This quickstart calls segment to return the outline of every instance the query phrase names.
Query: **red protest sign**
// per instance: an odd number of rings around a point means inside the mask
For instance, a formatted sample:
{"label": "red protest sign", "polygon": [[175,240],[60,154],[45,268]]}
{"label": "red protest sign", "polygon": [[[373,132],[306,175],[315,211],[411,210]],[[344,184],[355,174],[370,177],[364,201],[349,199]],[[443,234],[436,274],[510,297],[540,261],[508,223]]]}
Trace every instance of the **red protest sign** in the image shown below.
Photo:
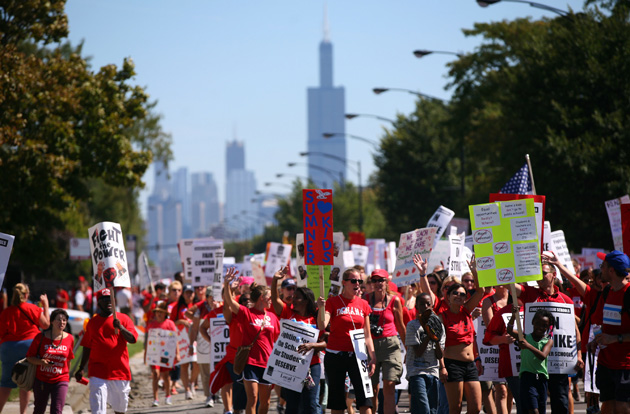
{"label": "red protest sign", "polygon": [[363,232],[350,232],[348,233],[349,239],[349,244],[351,245],[355,244],[356,245],[360,245],[365,246],[366,244],[366,240],[365,233]]}
{"label": "red protest sign", "polygon": [[304,240],[304,259],[306,265],[334,265],[333,242],[333,213],[332,190],[328,189],[303,189],[303,218]]}
{"label": "red protest sign", "polygon": [[623,252],[630,256],[630,204],[620,204],[621,217],[622,229]]}

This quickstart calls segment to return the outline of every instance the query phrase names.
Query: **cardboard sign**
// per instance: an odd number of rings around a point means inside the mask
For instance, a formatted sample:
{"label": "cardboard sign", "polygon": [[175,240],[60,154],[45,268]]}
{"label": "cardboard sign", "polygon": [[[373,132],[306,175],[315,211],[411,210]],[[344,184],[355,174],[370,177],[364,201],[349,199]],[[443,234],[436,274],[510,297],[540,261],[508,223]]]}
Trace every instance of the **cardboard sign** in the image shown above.
{"label": "cardboard sign", "polygon": [[272,279],[274,274],[283,267],[288,265],[291,255],[292,245],[288,244],[282,244],[273,242],[269,242],[268,245],[265,273],[265,276]]}
{"label": "cardboard sign", "polygon": [[15,237],[4,233],[0,233],[0,287],[2,287],[9,261]]}
{"label": "cardboard sign", "polygon": [[211,339],[210,356],[210,372],[214,371],[214,366],[225,357],[230,339],[229,325],[221,314],[220,317],[210,319],[209,335]]}
{"label": "cardboard sign", "polygon": [[[344,260],[343,252],[344,236],[342,232],[333,233],[333,264],[330,266],[324,266],[324,291],[337,295],[340,291],[342,275],[346,267]],[[304,234],[300,233],[296,235],[296,256],[297,274],[296,281],[298,286],[307,287],[318,295],[319,289],[319,266],[314,266],[305,264],[304,247]]]}
{"label": "cardboard sign", "polygon": [[450,253],[448,268],[448,274],[459,277],[468,272],[470,272],[470,269],[467,263],[472,257],[472,252],[465,245],[465,232],[458,235],[449,235]]}
{"label": "cardboard sign", "polygon": [[307,377],[314,350],[312,349],[306,354],[297,353],[297,347],[304,343],[316,342],[320,331],[307,324],[284,319],[280,321],[281,331],[277,341],[274,345],[273,350],[264,373],[263,378],[273,384],[301,393],[304,387],[303,381]]}
{"label": "cardboard sign", "polygon": [[353,254],[354,260],[355,265],[360,265],[365,268],[368,259],[369,249],[367,246],[355,244],[351,244],[351,250]]}
{"label": "cardboard sign", "polygon": [[543,245],[545,241],[543,233],[543,225],[545,218],[546,196],[542,195],[514,194],[491,193],[489,197],[489,202],[506,201],[529,199],[534,199],[534,206],[538,236],[540,243],[540,254],[544,250]]}
{"label": "cardboard sign", "polygon": [[361,379],[365,395],[368,399],[373,397],[373,390],[368,368],[368,355],[366,350],[365,337],[365,333],[363,329],[355,329],[357,330],[348,331],[352,342],[357,364],[361,375]]}
{"label": "cardboard sign", "polygon": [[436,227],[424,228],[401,234],[396,260],[396,266],[391,280],[398,286],[407,286],[420,280],[419,272],[413,262],[413,258],[415,254],[420,254],[426,260],[431,252],[436,234],[438,229]]}
{"label": "cardboard sign", "polygon": [[622,238],[623,252],[630,255],[630,204],[622,204],[620,205],[622,228]]}
{"label": "cardboard sign", "polygon": [[[509,345],[510,359],[512,366],[512,373],[514,376],[518,376],[520,371],[521,355],[521,350],[517,341]],[[511,313],[503,313],[502,315],[504,322],[506,328],[511,318]],[[521,326],[524,326],[524,312],[520,310],[519,314],[521,321]],[[515,324],[516,327],[516,321]]]}
{"label": "cardboard sign", "polygon": [[568,247],[565,238],[564,234],[562,230],[558,230],[550,233],[549,245],[551,250],[556,253],[561,263],[568,269],[570,273],[574,274],[575,272]]}
{"label": "cardboard sign", "polygon": [[483,344],[483,339],[485,335],[486,328],[482,317],[477,317],[473,322],[475,333],[475,337],[479,354],[483,368],[483,374],[478,376],[480,381],[499,381],[499,376],[498,372],[499,366],[499,345],[487,345]]}
{"label": "cardboard sign", "polygon": [[523,200],[507,201],[469,206],[479,281],[479,286],[482,287],[524,282],[542,279],[542,274],[538,236],[533,199],[528,198]]}
{"label": "cardboard sign", "polygon": [[434,247],[440,239],[444,233],[447,227],[456,214],[451,210],[443,206],[439,206],[437,210],[429,220],[426,226],[428,228],[435,227],[437,230],[433,246]]}
{"label": "cardboard sign", "polygon": [[178,361],[176,365],[178,365],[191,362],[196,361],[196,348],[193,343],[193,349],[191,354],[190,347],[189,330],[183,326],[178,326],[178,330],[176,334],[177,343],[179,347],[180,355],[180,361]]}
{"label": "cardboard sign", "polygon": [[348,236],[349,242],[350,245],[354,245],[353,244],[365,246],[366,242],[365,232],[348,232]]}
{"label": "cardboard sign", "polygon": [[190,272],[192,286],[213,286],[213,290],[217,273],[219,277],[218,283],[219,287],[219,296],[222,283],[221,275],[223,270],[222,259],[224,255],[223,242],[220,240],[194,239],[192,244]]}
{"label": "cardboard sign", "polygon": [[333,207],[332,190],[328,189],[303,189],[303,217],[305,264],[310,265],[334,265],[333,248]]}
{"label": "cardboard sign", "polygon": [[94,282],[94,293],[106,287],[131,287],[127,263],[127,258],[124,245],[124,239],[120,224],[111,222],[101,222],[88,229],[88,233],[90,241],[91,257],[93,266]]}
{"label": "cardboard sign", "polygon": [[577,350],[574,311],[574,303],[569,304],[546,302],[526,303],[525,311],[524,334],[530,334],[533,330],[532,320],[538,309],[545,309],[551,312],[555,319],[552,338],[554,344],[550,353],[547,359],[548,374],[570,374],[575,373],[574,369],[577,362]]}
{"label": "cardboard sign", "polygon": [[148,336],[146,360],[147,364],[151,366],[158,366],[166,368],[174,368],[174,360],[176,353],[177,335],[175,331],[160,329],[150,329],[148,332]]}
{"label": "cardboard sign", "polygon": [[[366,244],[368,248],[368,256],[367,261],[365,265],[366,269],[366,273],[370,273],[374,269],[382,269],[386,268],[386,263],[384,255],[384,246],[386,243],[385,239],[367,239]],[[371,270],[368,272],[368,268]]]}
{"label": "cardboard sign", "polygon": [[620,206],[623,204],[630,204],[630,196],[624,195],[622,197],[606,201],[605,203],[611,229],[614,247],[615,250],[623,251],[623,238],[622,227],[621,210]]}
{"label": "cardboard sign", "polygon": [[88,238],[70,238],[70,260],[78,260],[76,261],[86,260],[90,259],[90,242]]}

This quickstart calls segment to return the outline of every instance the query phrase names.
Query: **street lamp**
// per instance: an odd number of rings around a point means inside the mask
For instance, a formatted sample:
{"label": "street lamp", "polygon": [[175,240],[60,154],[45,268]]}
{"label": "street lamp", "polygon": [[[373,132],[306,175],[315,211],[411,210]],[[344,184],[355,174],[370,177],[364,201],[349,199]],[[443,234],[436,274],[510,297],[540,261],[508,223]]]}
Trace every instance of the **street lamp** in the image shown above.
{"label": "street lamp", "polygon": [[421,50],[416,50],[412,53],[418,58],[421,58],[430,54],[440,54],[453,55],[458,57],[459,58],[460,58],[464,55],[459,53],[447,51],[441,51]]}
{"label": "street lamp", "polygon": [[[324,172],[330,176],[332,180],[333,184],[337,179],[335,176],[336,171],[333,171],[311,163],[302,163],[290,162],[287,164],[289,167],[293,167],[299,165],[307,166],[307,167],[319,170],[320,171]],[[339,172],[340,177],[339,178],[339,184],[343,186],[343,173]]]}
{"label": "street lamp", "polygon": [[290,177],[294,177],[303,180],[301,179],[306,180],[307,184],[308,183],[310,179],[308,177],[300,175],[295,174],[280,173],[276,174],[276,178]]}
{"label": "street lamp", "polygon": [[363,232],[363,217],[362,194],[362,186],[361,165],[360,161],[349,160],[345,158],[327,153],[314,151],[308,152],[300,152],[299,155],[302,156],[317,155],[333,159],[345,164],[349,163],[356,163],[357,168],[355,169],[348,164],[349,167],[357,172],[358,176],[358,188],[359,190],[358,195],[359,217],[359,231]]}
{"label": "street lamp", "polygon": [[395,123],[395,121],[389,118],[371,114],[362,114],[350,113],[346,113],[345,116],[346,119],[351,120],[357,117],[368,117],[376,119],[383,121],[390,122],[393,126]]}
{"label": "street lamp", "polygon": [[378,95],[385,92],[392,91],[396,91],[405,92],[427,99],[437,100],[442,102],[446,102],[443,99],[433,96],[422,93],[408,89],[402,88],[386,88],[378,87],[372,89],[374,93]]}
{"label": "street lamp", "polygon": [[266,182],[265,181],[264,186],[268,187],[273,185],[280,186],[281,186],[292,189],[292,186],[289,185],[284,183],[274,182]]}
{"label": "street lamp", "polygon": [[374,146],[376,150],[377,148],[378,150],[379,144],[377,141],[362,137],[346,133],[334,132],[327,132],[322,134],[324,138],[332,138],[335,136],[346,136],[350,138],[356,139],[370,144]]}
{"label": "street lamp", "polygon": [[550,6],[543,4],[530,1],[522,0],[477,0],[478,5],[482,7],[486,7],[490,5],[498,3],[502,1],[508,2],[528,4],[532,7],[537,8],[555,13],[563,17],[569,17],[569,12]]}

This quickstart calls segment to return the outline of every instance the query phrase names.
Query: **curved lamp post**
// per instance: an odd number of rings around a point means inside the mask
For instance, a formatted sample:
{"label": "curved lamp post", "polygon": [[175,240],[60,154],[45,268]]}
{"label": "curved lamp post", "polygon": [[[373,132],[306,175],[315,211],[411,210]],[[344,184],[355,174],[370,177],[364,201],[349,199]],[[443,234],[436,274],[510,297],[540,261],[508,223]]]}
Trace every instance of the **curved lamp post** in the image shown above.
{"label": "curved lamp post", "polygon": [[347,113],[346,112],[345,117],[346,119],[351,120],[358,117],[368,117],[372,118],[391,123],[392,125],[396,122],[392,119],[384,117],[378,115],[368,114]]}
{"label": "curved lamp post", "polygon": [[344,173],[340,172],[340,177],[336,178],[335,174],[336,172],[311,163],[302,163],[290,162],[287,164],[289,167],[293,167],[299,165],[307,166],[307,167],[319,170],[320,171],[324,172],[330,176],[332,180],[332,184],[334,181],[339,180],[339,184],[343,186],[343,174]]}
{"label": "curved lamp post", "polygon": [[344,136],[362,141],[368,143],[372,145],[378,150],[379,144],[377,141],[362,137],[346,133],[334,132],[327,132],[322,134],[324,138],[328,138],[326,139],[332,138],[336,136]]}
{"label": "curved lamp post", "polygon": [[378,87],[372,89],[374,93],[378,95],[389,91],[393,91],[406,92],[422,98],[435,100],[443,102],[447,102],[446,101],[440,98],[422,93],[408,89],[402,88],[388,88]]}
{"label": "curved lamp post", "polygon": [[539,3],[530,1],[522,0],[476,0],[480,7],[486,7],[498,3],[502,1],[516,3],[521,3],[530,5],[532,7],[537,8],[555,13],[563,17],[569,17],[569,12],[554,7]]}
{"label": "curved lamp post", "polygon": [[442,51],[422,50],[416,50],[412,53],[418,58],[421,58],[430,54],[440,54],[453,55],[458,57],[459,58],[463,56],[463,54],[447,51]]}

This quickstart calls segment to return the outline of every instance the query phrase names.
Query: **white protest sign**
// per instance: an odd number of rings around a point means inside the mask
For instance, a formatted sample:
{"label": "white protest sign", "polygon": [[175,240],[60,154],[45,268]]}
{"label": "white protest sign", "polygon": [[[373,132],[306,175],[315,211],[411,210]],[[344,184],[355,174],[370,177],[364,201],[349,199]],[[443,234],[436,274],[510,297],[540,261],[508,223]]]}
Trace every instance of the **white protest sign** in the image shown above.
{"label": "white protest sign", "polygon": [[350,250],[343,252],[344,266],[349,267],[353,267],[355,266],[354,255],[352,251]]}
{"label": "white protest sign", "polygon": [[434,247],[440,239],[444,233],[447,227],[455,215],[454,211],[451,210],[443,206],[439,206],[437,210],[429,220],[426,226],[427,228],[436,227],[437,229],[433,247]]}
{"label": "white protest sign", "polygon": [[[575,270],[572,262],[571,257],[566,241],[564,234],[562,230],[558,230],[550,233],[550,249],[556,253],[561,263],[568,269],[570,273],[574,274]],[[545,244],[547,244],[547,240],[545,237]]]}
{"label": "white protest sign", "polygon": [[385,268],[386,266],[384,259],[385,257],[380,254],[384,252],[383,246],[386,242],[385,239],[366,239],[366,247],[368,247],[368,255],[365,267],[367,268],[370,265],[377,269]]}
{"label": "white protest sign", "polygon": [[[513,376],[519,376],[521,359],[521,351],[517,341],[509,345],[510,359],[512,367],[512,372]],[[510,313],[503,313],[502,315],[504,322],[505,326],[507,327],[512,314]],[[519,314],[521,321],[521,326],[524,326],[524,312],[520,310]],[[516,327],[516,321],[514,325]]]}
{"label": "white protest sign", "polygon": [[211,340],[210,357],[210,372],[214,371],[214,366],[225,357],[230,338],[229,326],[222,315],[219,317],[210,319],[209,335]]}
{"label": "white protest sign", "polygon": [[176,365],[178,365],[191,362],[196,361],[196,347],[194,346],[191,354],[190,350],[190,346],[189,331],[185,327],[181,326],[182,330],[178,325],[178,330],[176,336],[180,354],[180,359]]}
{"label": "white protest sign", "polygon": [[[448,273],[450,275],[461,277],[464,273],[471,272],[467,262],[471,258],[466,256],[465,237],[465,233],[461,233],[460,235],[449,235],[450,251],[450,255]],[[470,252],[469,248],[467,252]]]}
{"label": "white protest sign", "polygon": [[397,251],[395,242],[388,242],[386,246],[385,247],[385,253],[387,266],[386,269],[390,274],[394,272],[396,263],[396,251]]}
{"label": "white protest sign", "polygon": [[543,246],[543,251],[547,251],[551,250],[551,246],[550,242],[551,236],[551,229],[550,222],[548,221],[544,221],[543,230],[543,241],[544,239]]}
{"label": "white protest sign", "polygon": [[96,292],[106,287],[131,287],[126,254],[124,244],[124,239],[120,224],[111,222],[101,222],[88,229],[88,233],[90,240],[91,257],[92,261],[94,278],[94,291]]}
{"label": "white protest sign", "polygon": [[160,329],[149,329],[148,336],[146,359],[147,364],[151,366],[158,366],[166,368],[174,368],[174,359],[176,354],[177,336],[175,331]]}
{"label": "white protest sign", "polygon": [[86,260],[90,259],[90,243],[88,238],[71,238],[69,246],[70,246],[70,260]]}
{"label": "white protest sign", "polygon": [[499,349],[498,345],[487,345],[483,344],[483,339],[485,335],[486,327],[482,317],[477,317],[473,322],[475,330],[476,339],[479,355],[483,369],[483,374],[478,376],[480,381],[498,381],[500,377],[498,373],[499,365]]}
{"label": "white protest sign", "polygon": [[145,289],[152,284],[151,271],[149,266],[147,257],[144,251],[139,255],[139,266],[138,270],[139,280],[139,286],[141,290]]}
{"label": "white protest sign", "polygon": [[368,368],[368,358],[365,341],[365,333],[363,329],[356,329],[354,330],[348,331],[352,341],[354,351],[361,376],[362,386],[363,384],[364,394],[366,398],[371,398],[374,396]]}
{"label": "white protest sign", "polygon": [[554,344],[548,357],[547,364],[549,374],[571,374],[575,372],[574,368],[577,362],[577,353],[574,310],[574,303],[569,304],[548,302],[526,303],[525,311],[524,334],[530,334],[533,329],[532,321],[535,314],[539,309],[545,309],[552,313],[554,317],[553,338]]}
{"label": "white protest sign", "polygon": [[0,287],[2,287],[9,261],[15,237],[4,233],[0,233]]}
{"label": "white protest sign", "polygon": [[[584,368],[584,391],[599,394],[600,392],[595,382],[595,377],[597,369],[597,361],[600,348],[598,346],[594,355],[587,350],[586,356],[583,356],[585,365]],[[593,341],[595,337],[595,332],[601,332],[601,326],[596,324],[592,324],[590,325],[588,341],[589,343]]]}
{"label": "white protest sign", "polygon": [[251,261],[253,279],[256,284],[264,286],[267,286],[267,284],[264,272],[263,263],[262,261],[254,260]]}
{"label": "white protest sign", "polygon": [[307,324],[284,319],[280,321],[281,331],[267,364],[267,367],[264,373],[263,378],[273,384],[298,392],[302,392],[304,386],[303,382],[307,375],[314,351],[312,349],[304,355],[297,352],[297,347],[304,343],[317,342],[319,331]]}
{"label": "white protest sign", "polygon": [[292,245],[288,244],[283,244],[274,242],[270,242],[269,245],[265,269],[265,277],[272,278],[275,273],[282,268],[288,264],[291,255]]}
{"label": "white protest sign", "polygon": [[241,266],[239,276],[244,277],[253,277],[251,260],[252,260],[253,255],[248,255],[244,257],[244,260]]}
{"label": "white protest sign", "polygon": [[354,258],[354,263],[361,266],[365,267],[367,263],[369,251],[369,249],[367,246],[352,244],[351,248]]}
{"label": "white protest sign", "polygon": [[[439,240],[431,252],[428,260],[427,269],[427,273],[431,273],[436,266],[442,266],[447,270],[449,266],[450,248],[450,244],[448,240]],[[426,259],[423,255],[423,259],[427,260]]]}
{"label": "white protest sign", "polygon": [[430,255],[437,229],[433,227],[431,228],[424,228],[401,234],[399,244],[396,260],[396,266],[392,276],[392,281],[398,286],[407,286],[420,280],[420,274],[413,262],[413,258],[415,254],[420,254],[424,260]]}
{"label": "white protest sign", "polygon": [[620,204],[626,204],[630,203],[630,195],[625,195],[621,197],[611,200],[605,201],[606,208],[608,215],[613,239],[614,249],[616,250],[623,251],[622,225]]}
{"label": "white protest sign", "polygon": [[[222,240],[214,240],[194,239],[192,244],[190,272],[191,282],[194,287],[201,286],[208,286],[213,285],[216,272],[222,273],[222,258],[224,253]],[[219,254],[222,250],[223,253]]]}
{"label": "white protest sign", "polygon": [[296,261],[297,271],[296,280],[297,286],[302,287],[307,287],[307,279],[308,275],[304,261],[304,237],[303,233],[297,233],[296,236]]}

